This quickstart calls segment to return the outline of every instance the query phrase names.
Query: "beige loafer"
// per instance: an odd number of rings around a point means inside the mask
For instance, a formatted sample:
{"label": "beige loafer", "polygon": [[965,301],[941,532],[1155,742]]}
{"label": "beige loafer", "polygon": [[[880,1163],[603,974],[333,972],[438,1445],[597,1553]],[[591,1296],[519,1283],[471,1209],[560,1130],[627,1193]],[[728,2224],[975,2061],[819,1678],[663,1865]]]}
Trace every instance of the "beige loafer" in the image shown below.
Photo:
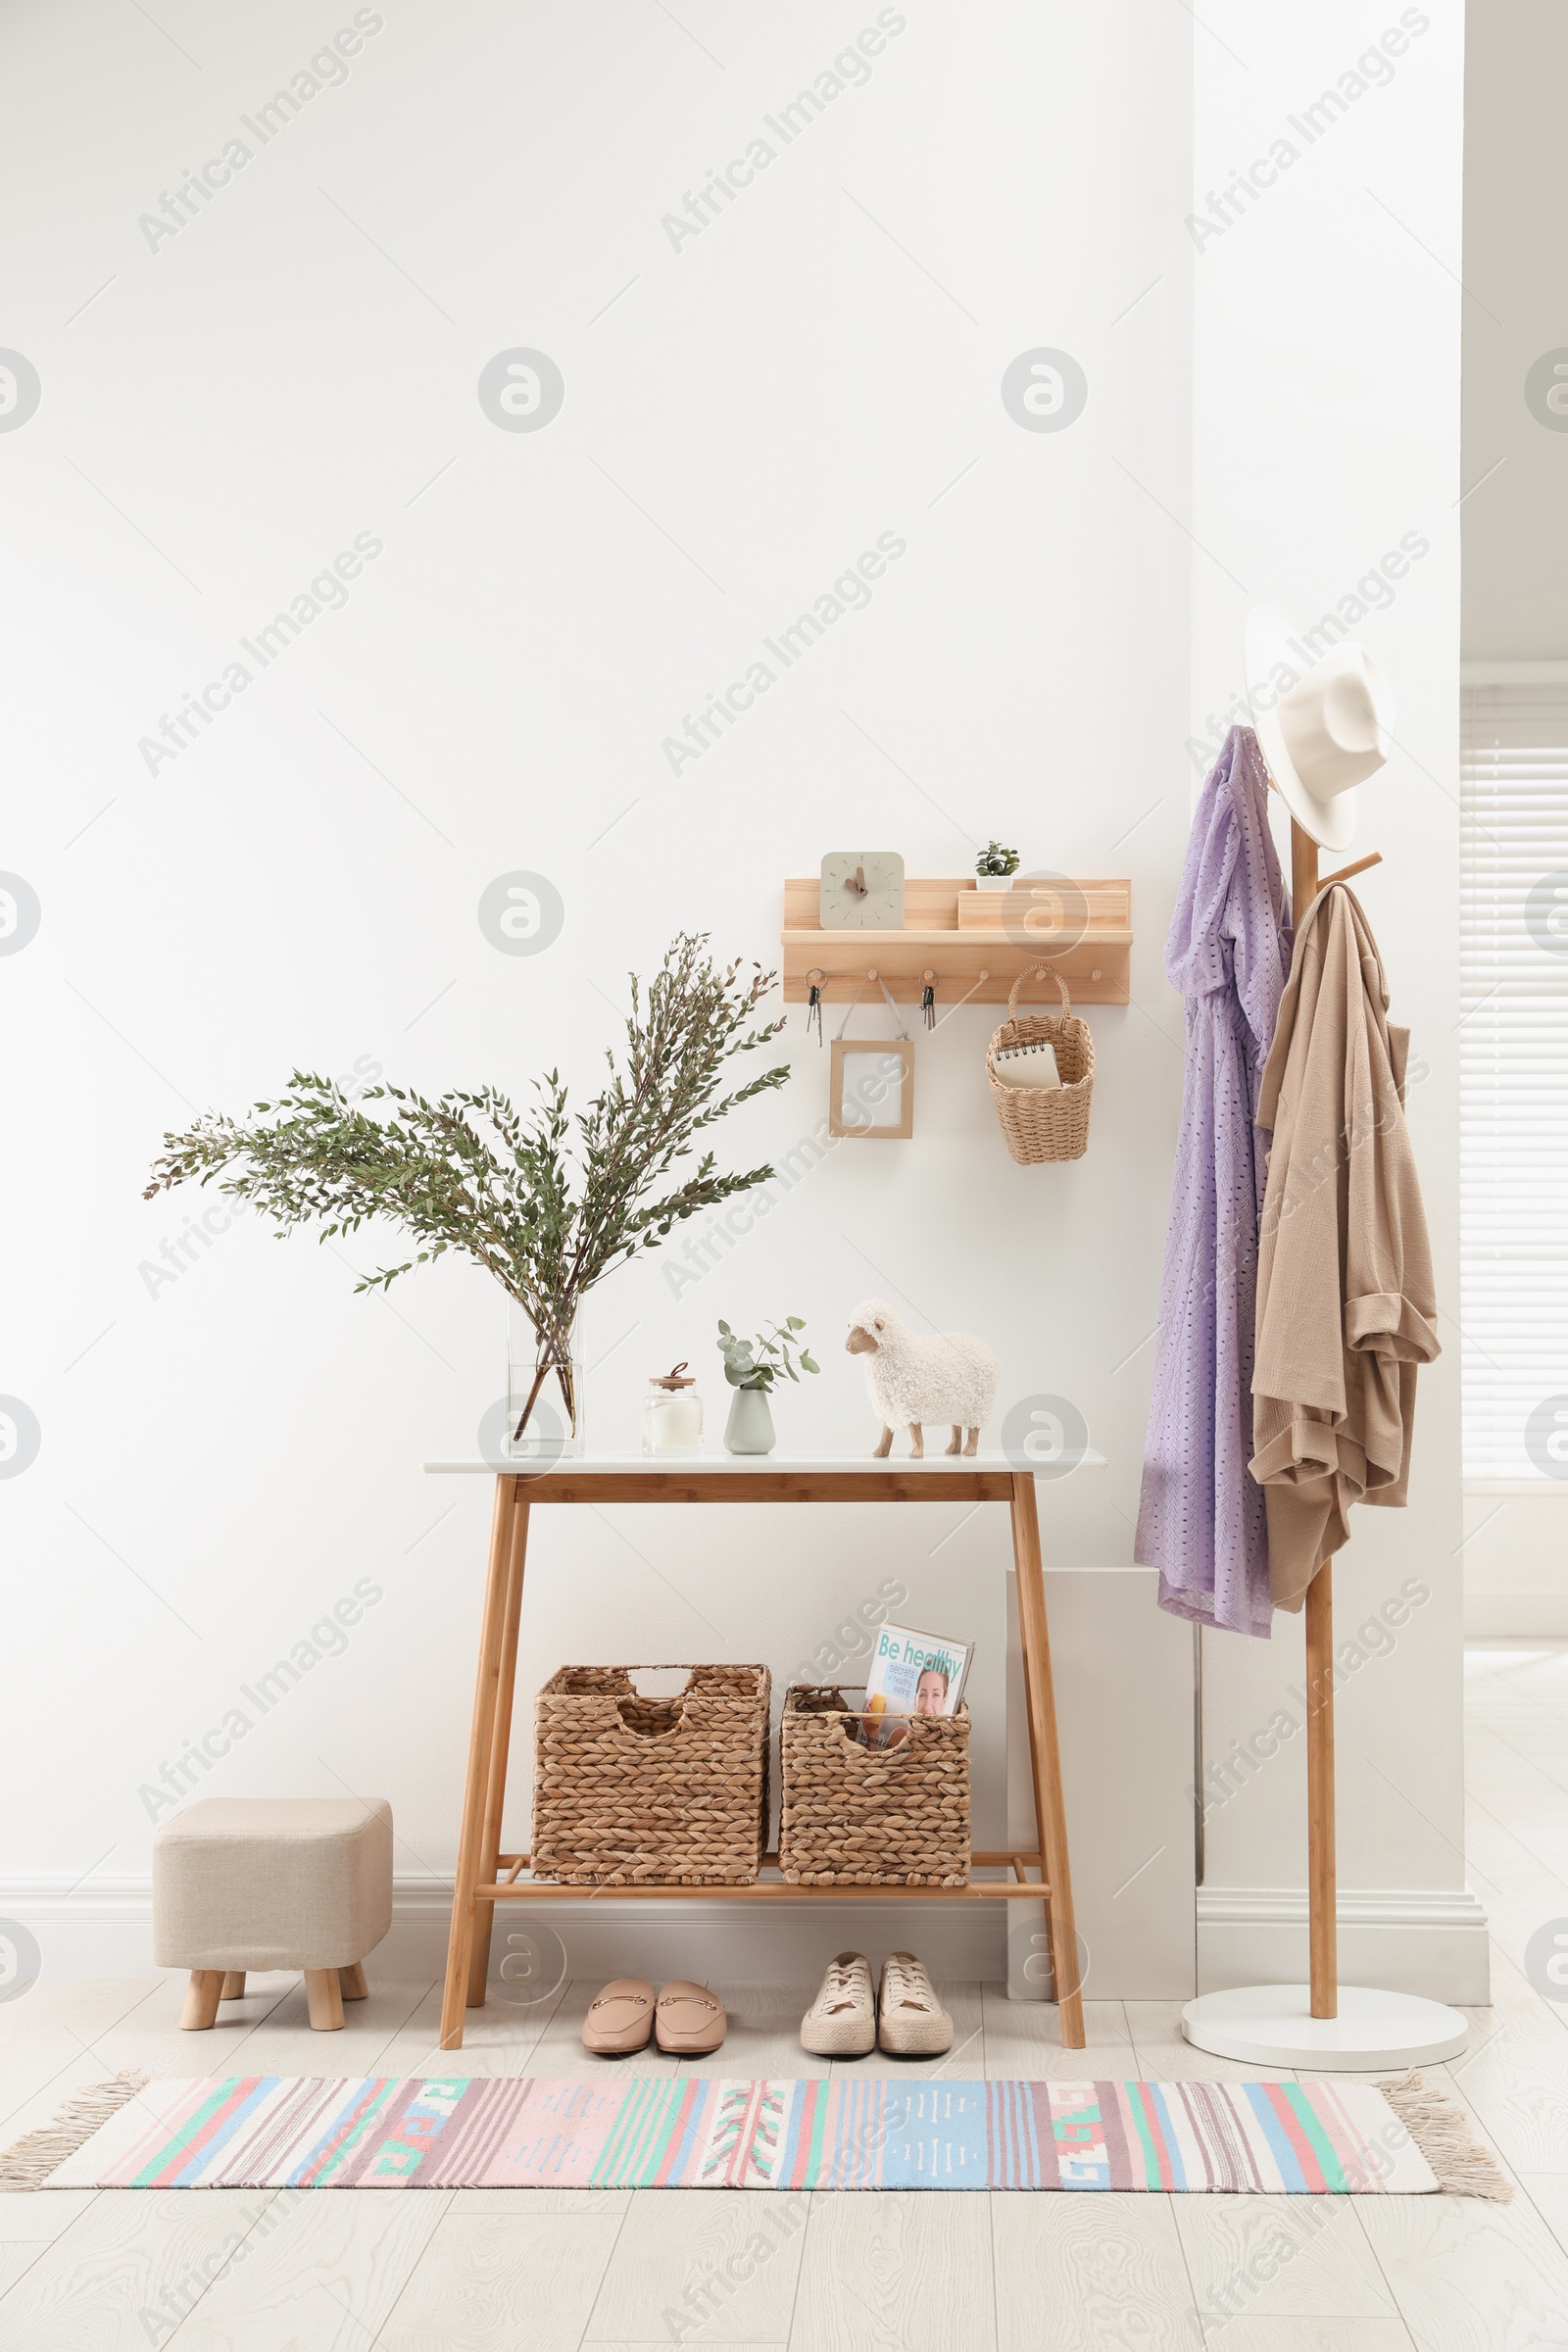
{"label": "beige loafer", "polygon": [[659,1993],[655,2014],[655,2033],[658,2048],[668,2054],[699,2055],[710,2053],[722,2045],[728,2023],[723,2006],[707,1988],[690,1981],[671,1981]]}
{"label": "beige loafer", "polygon": [[829,1964],[813,2003],[804,2019],[801,2030],[802,2044],[810,2053],[825,2056],[860,2056],[875,2048],[877,2032],[875,1995],[868,1959],[861,1952],[846,1951],[836,1955]]}
{"label": "beige loafer", "polygon": [[652,1984],[640,1980],[622,1979],[608,1983],[591,2003],[581,2029],[582,2045],[593,2054],[625,2056],[645,2048],[650,2038],[655,2021],[655,1999]]}
{"label": "beige loafer", "polygon": [[923,1963],[907,1952],[890,1953],[883,1963],[878,2002],[878,2040],[883,2051],[893,2055],[923,2056],[942,2054],[952,2049],[955,2031],[952,2017],[940,2003]]}

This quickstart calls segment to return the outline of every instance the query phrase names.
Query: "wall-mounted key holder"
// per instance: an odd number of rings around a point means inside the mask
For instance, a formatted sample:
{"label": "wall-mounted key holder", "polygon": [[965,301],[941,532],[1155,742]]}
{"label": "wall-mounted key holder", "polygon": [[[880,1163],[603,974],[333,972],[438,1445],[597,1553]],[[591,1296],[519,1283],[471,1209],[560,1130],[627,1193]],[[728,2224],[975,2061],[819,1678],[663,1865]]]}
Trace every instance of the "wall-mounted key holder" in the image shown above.
{"label": "wall-mounted key holder", "polygon": [[[978,892],[973,877],[934,880],[910,877],[903,884],[903,924],[876,929],[874,941],[862,930],[822,923],[822,883],[817,876],[787,879],[782,945],[784,1000],[818,1011],[824,1003],[842,1004],[866,985],[865,954],[875,954],[881,982],[897,1002],[924,1007],[935,1023],[961,1002],[1004,1004],[1013,981],[1049,960],[1081,1004],[1128,1004],[1132,936],[1130,881],[1036,873],[1015,875],[1006,891]],[[863,881],[868,897],[875,881],[874,860],[858,853],[847,879]]]}
{"label": "wall-mounted key holder", "polygon": [[[905,1029],[893,998],[877,971],[872,969],[847,1007],[840,1031],[831,1044],[830,1068],[829,1133],[835,1137],[856,1140],[906,1140],[912,1137],[914,1062],[914,1045]],[[898,1028],[894,1039],[849,1039],[845,1034],[865,984],[877,981]]]}

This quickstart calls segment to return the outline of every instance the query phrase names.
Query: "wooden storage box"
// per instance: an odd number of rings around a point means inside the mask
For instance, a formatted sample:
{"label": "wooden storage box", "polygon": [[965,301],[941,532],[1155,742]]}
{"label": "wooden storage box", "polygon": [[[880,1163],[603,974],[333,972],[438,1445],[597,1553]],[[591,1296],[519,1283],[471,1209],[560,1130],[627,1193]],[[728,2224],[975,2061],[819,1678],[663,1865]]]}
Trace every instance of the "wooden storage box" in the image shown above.
{"label": "wooden storage box", "polygon": [[768,1804],[769,1670],[763,1665],[698,1665],[689,1669],[683,1691],[668,1697],[639,1696],[630,1676],[663,1669],[592,1666],[563,1668],[543,1687],[536,1703],[531,1872],[534,1878],[579,1884],[741,1885],[757,1881],[764,1848]]}
{"label": "wooden storage box", "polygon": [[893,1749],[869,1750],[849,1734],[858,1711],[838,1688],[797,1686],[786,1692],[780,1735],[782,1794],[778,1864],[785,1880],[804,1885],[858,1884],[962,1886],[968,1883],[971,1845],[968,1709],[962,1705],[953,1718],[910,1716],[905,1739]]}

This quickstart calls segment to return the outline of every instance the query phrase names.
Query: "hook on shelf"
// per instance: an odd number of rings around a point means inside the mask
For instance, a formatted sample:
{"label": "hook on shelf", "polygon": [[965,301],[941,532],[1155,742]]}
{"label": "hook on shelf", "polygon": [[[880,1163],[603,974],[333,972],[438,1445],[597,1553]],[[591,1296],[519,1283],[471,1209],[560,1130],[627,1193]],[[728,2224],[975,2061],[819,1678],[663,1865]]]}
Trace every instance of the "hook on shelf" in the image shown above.
{"label": "hook on shelf", "polygon": [[976,981],[963,997],[959,999],[938,1020],[934,1020],[929,1024],[934,1028],[938,1028],[963,1004],[968,1002],[991,977],[989,970],[982,968]]}

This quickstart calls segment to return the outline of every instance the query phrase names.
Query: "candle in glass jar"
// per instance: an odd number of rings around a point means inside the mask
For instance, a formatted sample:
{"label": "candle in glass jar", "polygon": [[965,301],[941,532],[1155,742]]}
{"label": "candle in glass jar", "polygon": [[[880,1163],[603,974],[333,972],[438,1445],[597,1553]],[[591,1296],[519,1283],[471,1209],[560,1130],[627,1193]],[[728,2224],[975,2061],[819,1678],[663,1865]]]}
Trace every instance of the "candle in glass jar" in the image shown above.
{"label": "candle in glass jar", "polygon": [[652,1377],[643,1415],[643,1451],[647,1455],[693,1451],[700,1446],[703,1427],[703,1402],[682,1361],[667,1374]]}

